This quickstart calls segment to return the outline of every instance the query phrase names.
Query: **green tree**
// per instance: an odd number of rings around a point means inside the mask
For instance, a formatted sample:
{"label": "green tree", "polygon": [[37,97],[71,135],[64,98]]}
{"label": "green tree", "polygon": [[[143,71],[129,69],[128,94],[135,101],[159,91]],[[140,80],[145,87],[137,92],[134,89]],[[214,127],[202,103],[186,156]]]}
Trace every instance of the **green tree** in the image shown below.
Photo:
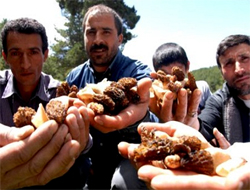
{"label": "green tree", "polygon": [[[44,67],[44,72],[48,73],[52,75],[56,78],[60,80],[65,80],[66,76],[71,69],[82,63],[88,59],[86,53],[84,49],[84,41],[83,37],[82,24],[83,16],[87,11],[88,8],[96,4],[102,3],[112,8],[117,11],[123,20],[123,24],[124,28],[123,35],[124,36],[123,43],[121,46],[121,50],[123,50],[124,45],[130,40],[135,37],[130,31],[135,28],[136,25],[140,18],[136,13],[137,12],[134,7],[129,7],[125,4],[123,0],[76,0],[72,1],[60,0],[56,0],[59,4],[62,14],[67,20],[65,24],[65,29],[56,29],[58,33],[62,36],[62,39],[55,39],[56,43],[51,46],[52,53],[49,58]],[[51,68],[56,66],[57,71]]]}
{"label": "green tree", "polygon": [[[0,38],[0,55],[1,53],[0,58],[0,70],[2,70],[8,68],[8,66],[6,65],[4,60],[2,56],[2,49],[3,51],[2,42]],[[3,19],[0,23],[0,30],[1,32],[3,27],[7,21],[7,19]]]}
{"label": "green tree", "polygon": [[223,87],[222,86],[224,82],[224,80],[221,74],[221,72],[217,66],[213,66],[213,67],[206,68],[202,68],[197,70],[191,71],[194,76],[196,80],[204,80],[209,84],[210,88],[211,91],[214,92],[219,89]]}

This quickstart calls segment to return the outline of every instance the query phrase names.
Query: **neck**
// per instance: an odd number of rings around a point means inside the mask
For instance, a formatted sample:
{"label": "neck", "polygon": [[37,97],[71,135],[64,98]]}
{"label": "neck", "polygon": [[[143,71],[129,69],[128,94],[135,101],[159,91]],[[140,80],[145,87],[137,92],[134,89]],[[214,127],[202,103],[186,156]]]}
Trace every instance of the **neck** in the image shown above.
{"label": "neck", "polygon": [[95,72],[100,73],[104,73],[108,68],[108,66],[94,66],[93,64],[93,67],[95,71]]}
{"label": "neck", "polygon": [[18,89],[20,94],[22,98],[25,102],[29,102],[32,96],[32,95],[34,92],[37,86],[37,85],[24,86],[24,85],[17,84]]}
{"label": "neck", "polygon": [[240,99],[246,100],[250,100],[250,94],[245,95],[239,96]]}

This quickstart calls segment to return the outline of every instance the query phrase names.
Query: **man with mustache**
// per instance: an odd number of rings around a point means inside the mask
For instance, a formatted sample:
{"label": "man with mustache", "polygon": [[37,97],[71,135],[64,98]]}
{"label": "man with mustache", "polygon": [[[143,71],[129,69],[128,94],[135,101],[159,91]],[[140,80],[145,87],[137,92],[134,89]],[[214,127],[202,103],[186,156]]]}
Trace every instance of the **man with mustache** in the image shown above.
{"label": "man with mustache", "polygon": [[[90,132],[93,138],[93,146],[89,153],[92,163],[92,174],[89,180],[88,189],[110,189],[112,179],[114,172],[119,173],[127,173],[130,179],[128,185],[133,187],[133,178],[137,185],[137,179],[136,172],[132,165],[126,160],[120,156],[117,146],[120,141],[127,141],[133,143],[140,142],[140,137],[137,132],[137,127],[140,122],[150,120],[150,115],[148,110],[149,94],[149,89],[151,85],[150,74],[151,70],[148,66],[143,64],[139,61],[131,59],[123,55],[119,49],[123,39],[123,27],[122,20],[118,14],[112,9],[104,5],[99,4],[89,8],[83,19],[83,23],[84,41],[85,49],[89,58],[86,62],[73,69],[67,77],[67,81],[70,86],[74,84],[79,88],[84,88],[87,83],[97,83],[101,81],[105,78],[110,81],[117,81],[124,77],[132,77],[138,80],[137,90],[141,101],[137,104],[131,104],[117,115],[112,116],[106,115],[95,115],[93,111],[89,109],[90,123],[91,123]],[[141,185],[133,189],[142,189]],[[131,188],[126,185],[125,189]],[[111,188],[118,188],[114,186]]]}
{"label": "man with mustache", "polygon": [[205,137],[209,141],[214,138],[213,133],[213,128],[217,127],[219,131],[223,134],[232,145],[235,142],[250,142],[250,36],[244,35],[230,35],[221,41],[217,49],[216,58],[218,66],[225,81],[223,88],[219,90],[215,93],[207,100],[206,105],[199,117],[194,118],[193,124],[192,126],[200,131]]}

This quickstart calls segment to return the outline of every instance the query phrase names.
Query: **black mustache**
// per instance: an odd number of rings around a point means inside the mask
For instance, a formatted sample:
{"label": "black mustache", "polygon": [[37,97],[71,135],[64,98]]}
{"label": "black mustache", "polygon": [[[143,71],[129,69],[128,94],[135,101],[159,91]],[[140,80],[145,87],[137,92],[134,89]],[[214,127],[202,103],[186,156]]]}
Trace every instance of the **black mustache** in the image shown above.
{"label": "black mustache", "polygon": [[90,51],[101,49],[105,49],[108,50],[108,47],[106,45],[102,44],[99,45],[95,44],[91,46]]}

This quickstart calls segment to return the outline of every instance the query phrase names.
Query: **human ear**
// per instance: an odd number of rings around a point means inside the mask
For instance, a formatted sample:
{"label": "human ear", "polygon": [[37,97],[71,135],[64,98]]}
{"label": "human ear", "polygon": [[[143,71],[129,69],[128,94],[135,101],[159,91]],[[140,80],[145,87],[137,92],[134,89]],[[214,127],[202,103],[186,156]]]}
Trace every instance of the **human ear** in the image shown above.
{"label": "human ear", "polygon": [[189,70],[190,66],[190,61],[188,61],[187,63],[186,70],[186,74]]}
{"label": "human ear", "polygon": [[7,56],[3,50],[2,53],[2,57],[4,58],[6,66],[7,64],[8,66],[7,57]]}
{"label": "human ear", "polygon": [[44,53],[44,62],[47,60],[49,52],[48,48]]}
{"label": "human ear", "polygon": [[123,39],[123,34],[121,34],[118,36],[118,40],[120,44],[122,43]]}

